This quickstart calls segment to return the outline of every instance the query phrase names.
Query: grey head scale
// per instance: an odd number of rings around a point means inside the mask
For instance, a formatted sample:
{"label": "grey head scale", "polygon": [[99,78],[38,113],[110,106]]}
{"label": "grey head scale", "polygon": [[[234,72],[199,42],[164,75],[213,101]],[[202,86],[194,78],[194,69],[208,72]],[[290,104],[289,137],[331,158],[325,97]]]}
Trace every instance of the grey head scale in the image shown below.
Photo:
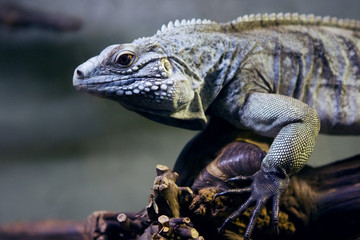
{"label": "grey head scale", "polygon": [[112,45],[103,50],[99,55],[91,58],[87,61],[76,68],[73,77],[73,85],[79,91],[117,101],[126,108],[153,120],[170,125],[179,126],[190,129],[200,129],[204,127],[206,123],[206,117],[201,102],[199,94],[197,90],[202,81],[196,72],[172,50],[178,48],[169,44],[160,43],[159,39],[159,35],[164,34],[169,31],[173,23],[167,27],[163,27],[154,37],[136,39],[131,44],[118,44]]}

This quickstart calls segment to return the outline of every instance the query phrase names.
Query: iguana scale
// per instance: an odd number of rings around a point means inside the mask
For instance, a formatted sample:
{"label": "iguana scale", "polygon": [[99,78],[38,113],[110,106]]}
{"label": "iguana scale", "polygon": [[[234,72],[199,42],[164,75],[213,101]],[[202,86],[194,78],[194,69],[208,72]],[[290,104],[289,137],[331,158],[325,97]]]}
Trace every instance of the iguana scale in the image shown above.
{"label": "iguana scale", "polygon": [[[279,199],[286,190],[290,177],[298,172],[305,164],[313,150],[321,123],[321,132],[329,134],[360,134],[360,22],[353,20],[282,13],[244,16],[228,23],[221,24],[208,20],[175,21],[163,26],[154,36],[135,40],[129,44],[118,44],[107,47],[97,56],[90,59],[75,70],[73,84],[77,90],[86,92],[117,101],[127,108],[158,122],[189,129],[203,129],[208,122],[207,116],[224,120],[239,129],[248,129],[262,136],[274,138],[260,171],[249,177],[240,176],[236,179],[252,179],[252,183],[248,188],[232,190],[236,193],[251,192],[250,197],[240,208],[225,221],[220,230],[252,204],[256,206],[245,235],[245,239],[249,238],[254,227],[259,210],[268,200],[272,198],[275,229],[278,219]],[[178,160],[175,166],[175,171],[184,166],[190,168],[193,160],[186,151]]]}

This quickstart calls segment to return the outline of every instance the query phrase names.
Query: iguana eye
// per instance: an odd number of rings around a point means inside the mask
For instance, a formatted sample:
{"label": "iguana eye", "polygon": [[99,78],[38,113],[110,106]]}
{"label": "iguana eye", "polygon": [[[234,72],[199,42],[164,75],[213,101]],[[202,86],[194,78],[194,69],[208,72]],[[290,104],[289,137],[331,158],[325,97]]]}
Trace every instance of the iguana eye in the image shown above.
{"label": "iguana eye", "polygon": [[117,58],[116,59],[116,63],[122,66],[123,67],[129,66],[133,62],[134,58],[134,54],[126,52],[126,53],[119,54]]}

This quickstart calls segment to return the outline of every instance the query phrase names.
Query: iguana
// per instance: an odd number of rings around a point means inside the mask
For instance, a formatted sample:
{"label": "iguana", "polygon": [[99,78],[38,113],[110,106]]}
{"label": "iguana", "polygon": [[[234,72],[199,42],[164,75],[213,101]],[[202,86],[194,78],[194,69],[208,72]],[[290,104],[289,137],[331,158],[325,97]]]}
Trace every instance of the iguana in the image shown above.
{"label": "iguana", "polygon": [[[280,14],[263,14],[244,16],[230,22],[221,24],[208,20],[175,21],[163,26],[154,36],[136,39],[131,44],[118,44],[107,47],[99,54],[77,67],[74,73],[73,84],[77,90],[114,100],[120,103],[125,107],[153,120],[170,125],[188,129],[201,130],[208,124],[208,116],[223,120],[214,122],[212,129],[217,129],[216,123],[226,122],[238,129],[246,129],[260,135],[274,139],[259,171],[252,176],[238,176],[237,180],[252,179],[251,186],[241,189],[232,189],[234,193],[251,192],[250,196],[244,204],[223,223],[220,230],[252,204],[255,208],[245,234],[245,239],[249,238],[256,222],[256,218],[260,210],[268,200],[272,199],[274,225],[276,230],[279,217],[279,199],[287,189],[290,177],[298,172],[305,164],[313,150],[321,124],[321,132],[329,134],[360,134],[360,21],[317,16],[316,15]],[[182,180],[184,184],[194,171],[198,164],[191,154],[185,151],[175,165],[175,172],[182,167],[193,169]],[[191,144],[196,145],[205,138],[197,137]]]}

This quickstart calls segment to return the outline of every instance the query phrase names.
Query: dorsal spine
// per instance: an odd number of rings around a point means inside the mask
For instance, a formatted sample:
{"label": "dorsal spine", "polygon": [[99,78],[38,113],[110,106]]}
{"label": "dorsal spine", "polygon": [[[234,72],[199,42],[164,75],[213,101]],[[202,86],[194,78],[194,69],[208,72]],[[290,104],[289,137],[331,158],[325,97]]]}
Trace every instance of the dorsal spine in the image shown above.
{"label": "dorsal spine", "polygon": [[212,24],[216,23],[212,21],[207,19],[201,20],[203,19],[197,19],[193,18],[192,20],[186,20],[184,19],[180,21],[179,20],[171,21],[166,25],[165,24],[163,25],[162,26],[160,30],[158,30],[156,34],[159,35],[169,30],[173,30],[171,29],[182,27],[200,25]]}
{"label": "dorsal spine", "polygon": [[[352,19],[344,19],[335,17],[325,16],[316,16],[312,14],[284,13],[272,13],[270,14],[266,13],[264,14],[255,14],[245,15],[227,23],[220,24],[222,27],[235,29],[238,31],[245,30],[249,30],[253,28],[260,27],[283,25],[305,25],[337,27],[345,29],[360,31],[360,21]],[[213,21],[205,19],[204,20],[198,19],[193,18],[192,20],[175,20],[174,22],[170,21],[167,25],[163,25],[160,30],[158,30],[156,34],[159,35],[175,28],[180,28],[190,26],[201,26],[203,27],[212,25],[217,23]]]}
{"label": "dorsal spine", "polygon": [[335,17],[325,16],[323,17],[312,14],[304,15],[306,14],[290,13],[273,13],[269,14],[265,13],[265,14],[256,14],[247,15],[237,18],[237,19],[225,24],[237,29],[238,30],[243,30],[261,26],[263,27],[267,26],[282,25],[317,25],[322,26],[337,27],[347,29],[356,30],[360,30],[360,21],[356,20],[348,19],[343,19]]}

